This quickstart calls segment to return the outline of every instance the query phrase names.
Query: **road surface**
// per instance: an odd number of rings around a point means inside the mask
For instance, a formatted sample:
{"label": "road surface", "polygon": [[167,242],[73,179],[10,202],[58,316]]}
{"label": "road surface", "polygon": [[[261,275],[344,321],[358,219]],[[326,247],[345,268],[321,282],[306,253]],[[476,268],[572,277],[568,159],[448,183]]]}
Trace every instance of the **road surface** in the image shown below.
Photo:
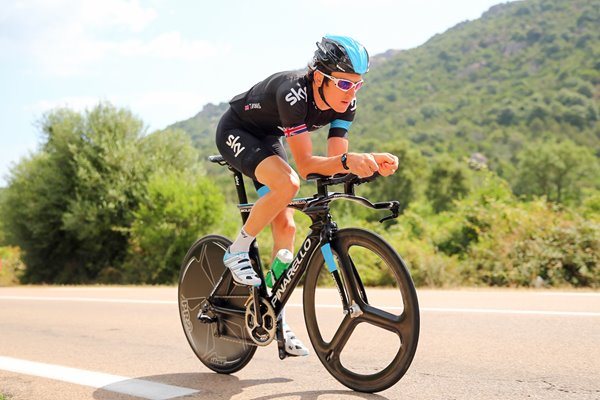
{"label": "road surface", "polygon": [[[242,370],[232,375],[220,375],[212,372],[199,362],[186,341],[179,319],[175,287],[0,287],[0,394],[9,400],[36,399],[227,399],[288,399],[292,400],[361,399],[600,399],[600,292],[577,292],[509,290],[418,290],[421,312],[421,333],[418,350],[412,365],[402,380],[390,389],[373,395],[350,391],[330,376],[312,352],[308,357],[279,360],[275,343],[259,349],[250,363]],[[301,308],[301,289],[297,289],[290,301],[286,317],[299,337],[309,345]],[[369,347],[380,345],[379,341],[357,347],[355,357],[369,361]],[[323,305],[324,320],[336,321],[338,310]],[[324,290],[322,298],[334,300],[337,295],[334,290]],[[377,290],[382,305],[387,301],[388,291]]]}

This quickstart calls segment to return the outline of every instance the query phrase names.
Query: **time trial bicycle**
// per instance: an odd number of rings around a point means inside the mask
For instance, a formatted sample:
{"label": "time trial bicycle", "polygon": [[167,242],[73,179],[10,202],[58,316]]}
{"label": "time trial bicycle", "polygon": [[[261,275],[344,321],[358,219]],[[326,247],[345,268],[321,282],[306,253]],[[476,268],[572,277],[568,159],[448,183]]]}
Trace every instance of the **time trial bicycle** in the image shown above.
{"label": "time trial bicycle", "polygon": [[[233,373],[246,366],[259,346],[266,346],[276,339],[280,359],[286,358],[282,323],[280,313],[304,275],[303,290],[304,319],[310,340],[318,358],[331,375],[344,385],[356,391],[373,392],[385,390],[399,381],[409,368],[417,349],[420,321],[417,294],[406,264],[396,251],[380,236],[368,230],[356,228],[339,229],[331,216],[330,203],[337,200],[349,200],[375,210],[389,210],[392,214],[383,218],[379,222],[399,217],[398,201],[372,202],[354,193],[355,186],[371,181],[377,177],[361,178],[351,174],[328,176],[312,174],[306,178],[316,181],[317,193],[312,197],[295,199],[287,206],[306,214],[311,220],[310,230],[290,265],[269,290],[266,286],[256,240],[250,250],[251,263],[263,281],[260,287],[239,286],[233,281],[230,271],[223,265],[223,256],[231,241],[221,235],[206,235],[193,244],[184,258],[181,269],[178,290],[179,313],[186,337],[195,354],[205,366],[218,373]],[[242,174],[229,165],[221,156],[210,156],[209,161],[229,168],[233,174],[239,201],[238,207],[244,223],[253,205],[248,203]],[[368,275],[377,270],[391,289],[383,291],[364,285]],[[321,304],[321,294],[332,292],[322,287],[337,287],[336,304]],[[371,353],[368,360],[356,356],[354,349],[357,345]],[[339,323],[332,333],[326,330],[324,320],[329,323],[337,317]],[[344,192],[329,192],[328,187],[343,184]],[[394,304],[388,305],[390,292],[394,295]]]}

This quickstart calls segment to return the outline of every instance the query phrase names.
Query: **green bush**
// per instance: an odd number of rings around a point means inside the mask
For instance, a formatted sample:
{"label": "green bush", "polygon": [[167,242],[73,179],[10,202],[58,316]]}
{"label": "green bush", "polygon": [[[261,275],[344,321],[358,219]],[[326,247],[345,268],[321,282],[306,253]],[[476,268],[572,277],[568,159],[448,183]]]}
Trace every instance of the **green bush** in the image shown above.
{"label": "green bush", "polygon": [[40,123],[43,136],[41,150],[23,160],[11,170],[6,188],[0,198],[0,218],[6,243],[21,248],[26,269],[21,277],[25,283],[83,283],[97,281],[119,281],[123,260],[127,254],[128,232],[139,204],[145,198],[147,181],[152,174],[168,171],[186,171],[190,174],[196,165],[197,153],[190,143],[190,139],[181,132],[167,131],[146,135],[143,123],[127,110],[102,103],[91,110],[79,113],[66,109],[54,110],[46,114]]}
{"label": "green bush", "polygon": [[467,177],[466,169],[463,165],[452,160],[448,157],[442,157],[435,162],[427,182],[426,195],[430,201],[435,212],[439,213],[453,208],[453,201],[464,197],[468,192],[468,187],[466,183]]}
{"label": "green bush", "polygon": [[526,286],[532,283],[533,278],[539,276],[552,286],[598,287],[600,283],[600,225],[581,220],[553,225],[549,230],[528,238],[524,238],[515,244],[508,256],[511,262],[510,266],[519,270],[519,276],[514,283]]}
{"label": "green bush", "polygon": [[596,287],[600,284],[600,225],[597,221],[587,220],[568,210],[562,210],[543,200],[538,200],[533,202],[510,205],[498,203],[485,207],[480,207],[477,212],[478,218],[487,221],[489,229],[480,230],[477,242],[471,245],[465,255],[463,273],[466,283],[500,286],[533,286],[538,276],[548,284],[553,286]]}
{"label": "green bush", "polygon": [[24,272],[25,267],[21,259],[21,252],[19,248],[13,247],[0,247],[0,287],[5,286],[15,285],[19,283],[19,276]]}
{"label": "green bush", "polygon": [[[437,286],[453,282],[469,285],[504,286],[534,286],[539,276],[550,286],[598,287],[600,283],[600,220],[595,213],[586,219],[574,211],[556,206],[542,198],[526,203],[516,201],[506,183],[491,173],[476,174],[476,181],[472,182],[473,191],[465,199],[456,202],[455,211],[427,217],[419,224],[421,233],[420,238],[411,238],[404,243],[400,241],[398,245],[405,252],[404,256],[411,264],[413,275],[417,283]],[[593,210],[595,206],[595,197],[591,195],[585,207]],[[415,220],[409,213],[407,220]]]}
{"label": "green bush", "polygon": [[570,204],[577,203],[581,198],[582,189],[592,187],[600,169],[598,161],[589,148],[577,145],[568,139],[561,141],[553,141],[548,143],[539,141],[528,144],[524,150],[519,154],[519,165],[515,192],[527,199],[531,199],[536,196],[544,196],[550,201],[563,204]]}
{"label": "green bush", "polygon": [[432,232],[434,228],[432,223],[433,213],[426,203],[415,203],[398,219],[398,223],[386,229],[382,224],[374,224],[368,228],[380,233],[396,250],[407,264],[415,285],[435,287],[454,286],[460,284],[459,265],[458,258],[449,256],[439,251],[432,239]]}
{"label": "green bush", "polygon": [[578,210],[581,215],[586,218],[591,219],[595,218],[600,221],[600,190],[588,190],[580,208]]}
{"label": "green bush", "polygon": [[138,283],[176,283],[181,263],[188,249],[195,240],[215,229],[215,224],[221,221],[224,208],[224,197],[209,179],[172,173],[165,175],[161,174],[153,176],[148,185],[147,199],[134,214],[135,219],[130,230],[130,245],[128,257],[125,263],[125,281]]}
{"label": "green bush", "polygon": [[456,257],[448,256],[436,250],[432,243],[426,240],[417,241],[413,240],[406,240],[397,244],[396,248],[399,253],[408,266],[415,285],[420,286],[439,287],[454,286],[462,284],[459,272],[460,264]]}

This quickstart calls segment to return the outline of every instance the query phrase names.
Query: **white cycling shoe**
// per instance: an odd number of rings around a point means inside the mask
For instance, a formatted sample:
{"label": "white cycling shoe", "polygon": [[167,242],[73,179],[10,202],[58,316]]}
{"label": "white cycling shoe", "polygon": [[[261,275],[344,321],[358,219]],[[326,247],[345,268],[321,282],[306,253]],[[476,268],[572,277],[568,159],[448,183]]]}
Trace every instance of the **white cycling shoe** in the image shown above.
{"label": "white cycling shoe", "polygon": [[296,337],[294,333],[288,325],[284,323],[283,327],[285,343],[285,350],[288,355],[295,356],[308,356],[309,352],[308,348]]}
{"label": "white cycling shoe", "polygon": [[236,283],[243,285],[253,286],[257,287],[261,285],[261,279],[252,267],[248,252],[230,253],[228,248],[224,255],[223,261],[225,266],[230,270],[233,278]]}

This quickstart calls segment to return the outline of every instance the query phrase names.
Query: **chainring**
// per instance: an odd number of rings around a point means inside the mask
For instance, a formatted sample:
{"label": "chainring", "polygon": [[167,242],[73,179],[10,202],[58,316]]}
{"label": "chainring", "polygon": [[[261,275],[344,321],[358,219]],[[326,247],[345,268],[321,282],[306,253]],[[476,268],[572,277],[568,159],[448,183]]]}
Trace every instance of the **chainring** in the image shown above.
{"label": "chainring", "polygon": [[247,331],[254,342],[260,346],[266,346],[272,342],[276,336],[277,317],[271,304],[266,299],[262,298],[260,299],[261,323],[259,326],[256,315],[253,296],[250,296],[246,302],[245,323]]}

